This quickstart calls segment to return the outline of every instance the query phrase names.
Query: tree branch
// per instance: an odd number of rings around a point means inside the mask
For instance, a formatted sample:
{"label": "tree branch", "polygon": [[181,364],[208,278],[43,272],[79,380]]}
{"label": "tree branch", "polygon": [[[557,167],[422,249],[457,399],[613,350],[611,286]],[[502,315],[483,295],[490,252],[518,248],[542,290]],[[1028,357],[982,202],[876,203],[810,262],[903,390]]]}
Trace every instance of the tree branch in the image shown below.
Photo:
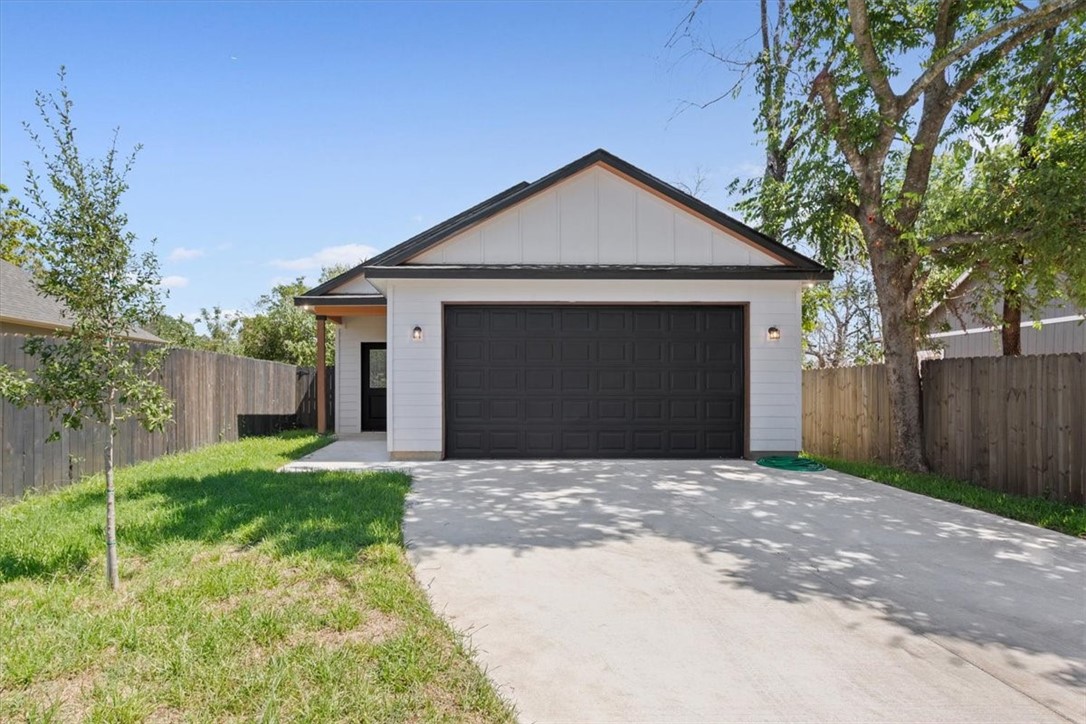
{"label": "tree branch", "polygon": [[[983,32],[964,42],[933,62],[931,66],[915,80],[913,84],[900,98],[898,109],[899,116],[908,110],[926,90],[928,86],[955,63],[965,58],[978,48],[1012,31],[1019,30],[1012,36],[1014,43],[1009,39],[989,53],[998,53],[998,57],[1003,57],[1021,41],[1056,25],[1086,7],[1086,0],[1053,0],[1049,2],[1043,2],[1033,9],[995,24]],[[962,94],[977,81],[975,77]]]}
{"label": "tree branch", "polygon": [[877,55],[871,30],[867,9],[866,0],[848,0],[847,4],[855,47],[859,51],[861,67],[870,84],[878,102],[880,113],[884,118],[899,118],[897,109],[899,99],[890,85],[885,67]]}
{"label": "tree branch", "polygon": [[852,136],[848,128],[848,120],[842,108],[836,92],[836,84],[828,67],[824,67],[813,81],[813,89],[820,99],[825,110],[830,129],[836,141],[857,179],[862,180],[866,172],[866,163],[863,155],[852,140]]}

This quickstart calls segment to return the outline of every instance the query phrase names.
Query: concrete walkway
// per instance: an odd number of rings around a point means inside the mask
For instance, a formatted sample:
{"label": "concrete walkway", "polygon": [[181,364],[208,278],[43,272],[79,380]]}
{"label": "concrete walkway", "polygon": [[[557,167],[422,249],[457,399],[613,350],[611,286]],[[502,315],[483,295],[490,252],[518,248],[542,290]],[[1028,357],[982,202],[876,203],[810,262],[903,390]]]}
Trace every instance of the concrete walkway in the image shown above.
{"label": "concrete walkway", "polygon": [[386,432],[368,432],[351,435],[337,435],[336,440],[308,455],[285,465],[278,470],[282,472],[309,472],[325,470],[365,470],[377,467],[388,467],[389,457],[387,450]]}
{"label": "concrete walkway", "polygon": [[1086,721],[1086,542],[835,473],[799,474],[768,470],[746,462],[614,461],[546,462],[453,462],[406,464],[415,478],[405,526],[410,555],[436,609],[472,638],[480,662],[527,721]]}

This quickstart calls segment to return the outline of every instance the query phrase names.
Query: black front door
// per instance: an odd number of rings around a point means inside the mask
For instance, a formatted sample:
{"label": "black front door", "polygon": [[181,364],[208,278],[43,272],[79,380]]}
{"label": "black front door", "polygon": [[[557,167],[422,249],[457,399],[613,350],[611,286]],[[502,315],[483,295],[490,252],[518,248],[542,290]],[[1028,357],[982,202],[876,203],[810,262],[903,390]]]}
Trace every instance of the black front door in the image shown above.
{"label": "black front door", "polygon": [[361,431],[385,431],[387,426],[386,405],[387,392],[386,343],[361,343],[361,370],[362,406]]}

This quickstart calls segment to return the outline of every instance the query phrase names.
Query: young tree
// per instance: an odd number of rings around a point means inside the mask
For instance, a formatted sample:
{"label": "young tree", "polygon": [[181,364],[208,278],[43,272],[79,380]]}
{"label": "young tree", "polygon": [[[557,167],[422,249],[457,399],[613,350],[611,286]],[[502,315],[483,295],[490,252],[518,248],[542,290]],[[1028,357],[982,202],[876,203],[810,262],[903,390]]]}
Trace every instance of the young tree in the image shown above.
{"label": "young tree", "polygon": [[[37,105],[52,148],[27,125],[43,157],[45,182],[28,163],[27,193],[40,234],[32,249],[30,263],[38,291],[61,300],[73,320],[70,332],[59,342],[40,337],[28,339],[23,351],[39,360],[34,375],[0,366],[0,394],[20,406],[41,405],[65,427],[79,429],[87,422],[104,424],[107,434],[104,453],[106,485],[106,576],[112,589],[118,588],[113,450],[119,422],[134,416],[149,430],[161,429],[172,416],[172,402],[154,377],[165,350],[140,351],[126,343],[127,332],[150,323],[160,311],[158,263],[152,251],[137,253],[135,235],[126,229],[127,219],[120,207],[134,155],[119,157],[115,140],[101,161],[84,157],[77,146],[70,98],[61,69],[59,94],[37,94]],[[57,430],[49,438],[60,437]]]}
{"label": "young tree", "polygon": [[891,454],[893,463],[914,471],[926,468],[921,446],[920,385],[917,353],[930,271],[926,266],[932,249],[919,238],[916,226],[927,204],[932,167],[937,149],[948,133],[966,133],[974,121],[968,116],[951,116],[962,100],[1021,45],[1064,22],[1086,7],[1086,0],[1045,0],[1034,6],[1000,0],[982,0],[968,4],[956,1],[850,0],[842,5],[814,0],[797,0],[791,7],[791,33],[805,40],[794,66],[809,78],[809,88],[816,100],[815,113],[804,113],[802,104],[794,103],[786,114],[803,125],[792,160],[790,209],[808,222],[808,232],[828,255],[840,248],[841,238],[827,231],[840,226],[842,217],[858,226],[870,262],[880,308],[893,423]]}

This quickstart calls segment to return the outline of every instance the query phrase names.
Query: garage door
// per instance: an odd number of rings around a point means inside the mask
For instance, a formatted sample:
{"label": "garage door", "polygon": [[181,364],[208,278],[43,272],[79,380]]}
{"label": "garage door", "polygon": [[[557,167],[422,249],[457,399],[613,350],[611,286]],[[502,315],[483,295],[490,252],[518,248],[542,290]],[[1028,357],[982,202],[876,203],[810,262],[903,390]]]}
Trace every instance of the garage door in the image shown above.
{"label": "garage door", "polygon": [[741,457],[743,450],[743,311],[742,307],[656,306],[447,306],[445,310],[445,456],[459,458],[571,457]]}

